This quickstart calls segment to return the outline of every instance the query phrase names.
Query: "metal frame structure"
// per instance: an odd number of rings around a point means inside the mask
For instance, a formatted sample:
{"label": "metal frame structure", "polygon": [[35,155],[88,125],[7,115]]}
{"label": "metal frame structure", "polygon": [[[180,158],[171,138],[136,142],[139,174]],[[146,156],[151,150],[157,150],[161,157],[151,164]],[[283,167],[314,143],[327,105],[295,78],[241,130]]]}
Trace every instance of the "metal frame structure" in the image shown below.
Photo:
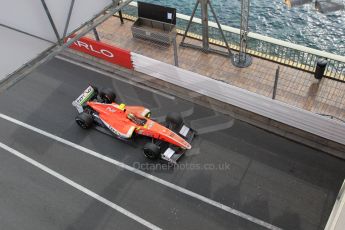
{"label": "metal frame structure", "polygon": [[289,7],[292,8],[290,7],[300,6],[308,4],[313,4],[315,9],[316,10],[324,14],[330,13],[343,10],[345,9],[345,5],[343,0],[297,0],[284,0],[285,4]]}
{"label": "metal frame structure", "polygon": [[[228,44],[221,26],[219,22],[216,14],[211,4],[210,0],[197,0],[191,16],[184,34],[182,40],[180,44],[183,47],[187,47],[201,50],[204,52],[212,52],[232,57],[232,53]],[[224,42],[228,51],[229,52],[224,52],[210,48],[209,43],[209,32],[208,27],[209,29],[208,23],[209,19],[208,14],[208,7],[209,7],[215,19],[221,34]],[[185,38],[186,38],[194,17],[199,4],[201,5],[202,27],[202,47],[195,45],[187,43],[185,43]]]}
{"label": "metal frame structure", "polygon": [[[53,45],[41,53],[35,58],[30,61],[14,72],[8,75],[0,81],[5,83],[9,78],[18,79],[34,70],[38,66],[48,61],[73,43],[105,21],[133,1],[134,0],[113,0],[111,4],[107,6],[100,12],[89,20],[85,22],[80,26],[74,30],[68,33],[68,29],[75,4],[76,0],[71,0],[66,21],[63,32],[63,37],[60,36],[50,11],[47,5],[45,0],[41,0],[42,5],[44,9],[48,19],[51,27],[57,39],[56,42],[50,40],[21,30],[7,25],[1,24],[0,25],[1,26],[6,28],[35,38],[44,41],[48,42]],[[76,34],[73,37],[69,38],[70,34]]]}
{"label": "metal frame structure", "polygon": [[49,20],[51,26],[54,31],[56,37],[59,44],[61,44],[61,40],[57,29],[53,19],[49,10],[45,1],[46,0],[41,0],[42,5],[44,9]]}
{"label": "metal frame structure", "polygon": [[247,48],[247,44],[249,28],[249,16],[250,4],[250,0],[241,0],[241,15],[240,36],[240,48],[239,53],[234,55],[232,61],[233,65],[237,67],[242,68],[250,66],[252,63],[252,58],[246,52]]}
{"label": "metal frame structure", "polygon": [[71,4],[70,5],[68,14],[64,30],[63,37],[66,37],[68,26],[70,22],[70,20],[72,13],[75,2],[75,0],[71,0]]}

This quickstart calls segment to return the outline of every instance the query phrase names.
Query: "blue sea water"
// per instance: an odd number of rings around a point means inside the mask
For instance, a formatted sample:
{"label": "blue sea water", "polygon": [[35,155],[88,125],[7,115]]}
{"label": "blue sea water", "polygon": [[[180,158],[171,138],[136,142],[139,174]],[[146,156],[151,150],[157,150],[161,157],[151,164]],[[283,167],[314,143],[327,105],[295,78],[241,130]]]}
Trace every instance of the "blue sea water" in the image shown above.
{"label": "blue sea water", "polygon": [[[318,49],[345,56],[345,11],[340,11],[327,14],[323,14],[315,10],[314,5],[306,5],[289,9],[282,0],[251,0],[250,17],[249,25],[250,31],[309,47]],[[221,23],[230,26],[239,28],[240,20],[241,0],[211,0],[211,3],[214,8]],[[190,15],[194,7],[196,0],[140,0],[143,1],[168,6],[176,8],[178,13]],[[200,17],[200,7],[196,16]]]}

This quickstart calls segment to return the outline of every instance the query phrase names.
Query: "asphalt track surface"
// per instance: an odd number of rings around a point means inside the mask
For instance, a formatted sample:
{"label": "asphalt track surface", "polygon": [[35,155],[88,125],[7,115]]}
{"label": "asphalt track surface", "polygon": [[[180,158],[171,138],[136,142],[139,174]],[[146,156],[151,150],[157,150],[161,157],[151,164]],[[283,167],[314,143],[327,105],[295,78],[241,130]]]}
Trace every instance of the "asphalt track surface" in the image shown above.
{"label": "asphalt track surface", "polygon": [[[323,229],[330,213],[345,174],[345,162],[318,151],[288,140],[211,110],[213,106],[205,107],[194,104],[164,92],[149,89],[112,77],[60,60],[54,59],[0,94],[0,113],[6,115],[0,118],[0,224],[2,229],[148,229],[140,219],[156,227],[166,229]],[[101,86],[114,88],[121,103],[143,105],[151,109],[153,116],[160,120],[170,111],[182,112],[187,124],[198,130],[200,134],[193,143],[193,149],[182,158],[178,168],[168,168],[164,162],[149,162],[141,152],[142,140],[126,143],[94,130],[81,130],[74,121],[76,111],[70,104],[87,86],[89,82]],[[13,118],[30,126],[29,128],[9,120]],[[127,165],[145,175],[126,169]],[[102,159],[89,153],[99,154],[109,160]],[[114,164],[109,161],[124,163],[125,167]],[[31,127],[35,127],[49,134],[45,135]],[[221,208],[214,204],[220,204],[231,209]]]}

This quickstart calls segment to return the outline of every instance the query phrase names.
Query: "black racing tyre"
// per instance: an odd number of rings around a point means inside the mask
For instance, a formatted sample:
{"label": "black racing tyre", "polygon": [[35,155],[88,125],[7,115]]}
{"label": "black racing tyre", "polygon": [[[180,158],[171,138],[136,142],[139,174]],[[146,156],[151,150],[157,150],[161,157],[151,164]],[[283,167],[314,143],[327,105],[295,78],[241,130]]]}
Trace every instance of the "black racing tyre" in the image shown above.
{"label": "black racing tyre", "polygon": [[90,86],[94,89],[95,93],[96,97],[97,96],[99,92],[98,87],[97,87],[93,85]]}
{"label": "black racing tyre", "polygon": [[87,113],[83,112],[83,113],[78,114],[76,118],[75,117],[76,122],[81,128],[86,129],[90,128],[91,127],[93,123],[93,119],[91,115]]}
{"label": "black racing tyre", "polygon": [[166,121],[169,126],[171,124],[177,127],[181,125],[182,125],[183,121],[182,117],[179,113],[175,112],[172,112],[168,114],[166,118]]}
{"label": "black racing tyre", "polygon": [[149,142],[150,143],[146,143],[143,149],[144,154],[147,158],[151,160],[155,160],[160,158],[160,147],[153,143]]}
{"label": "black racing tyre", "polygon": [[101,98],[103,99],[105,103],[111,103],[115,102],[116,96],[116,94],[110,89],[108,88],[104,88],[106,89],[103,89],[100,93]]}

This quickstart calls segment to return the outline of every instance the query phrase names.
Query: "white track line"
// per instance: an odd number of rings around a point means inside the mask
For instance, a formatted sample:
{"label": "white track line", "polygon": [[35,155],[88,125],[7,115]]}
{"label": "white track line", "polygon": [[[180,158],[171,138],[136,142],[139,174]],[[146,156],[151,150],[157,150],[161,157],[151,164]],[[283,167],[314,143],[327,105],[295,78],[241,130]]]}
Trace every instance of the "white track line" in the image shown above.
{"label": "white track line", "polygon": [[153,181],[189,196],[208,204],[237,216],[251,222],[264,227],[268,229],[275,230],[280,230],[282,229],[271,224],[247,214],[215,201],[196,193],[174,184],[142,171],[126,164],[110,158],[103,155],[94,151],[64,139],[40,129],[37,128],[13,118],[6,115],[0,113],[0,117],[8,121],[33,131],[76,149],[100,159],[127,170]]}
{"label": "white track line", "polygon": [[104,204],[134,220],[143,225],[151,229],[159,230],[160,228],[147,221],[125,209],[97,194],[77,183],[71,180],[55,171],[36,161],[31,158],[30,158],[14,149],[0,142],[0,148],[1,148],[20,158],[25,161],[47,173],[56,178],[84,193]]}
{"label": "white track line", "polygon": [[81,67],[85,69],[90,70],[97,73],[110,77],[117,80],[131,85],[137,87],[151,92],[167,98],[173,100],[177,99],[175,98],[176,97],[159,91],[155,89],[143,85],[139,85],[140,82],[132,81],[125,78],[118,77],[116,73],[112,74],[105,71],[103,71],[92,66],[88,65],[60,56],[56,56],[55,58],[68,62]]}

